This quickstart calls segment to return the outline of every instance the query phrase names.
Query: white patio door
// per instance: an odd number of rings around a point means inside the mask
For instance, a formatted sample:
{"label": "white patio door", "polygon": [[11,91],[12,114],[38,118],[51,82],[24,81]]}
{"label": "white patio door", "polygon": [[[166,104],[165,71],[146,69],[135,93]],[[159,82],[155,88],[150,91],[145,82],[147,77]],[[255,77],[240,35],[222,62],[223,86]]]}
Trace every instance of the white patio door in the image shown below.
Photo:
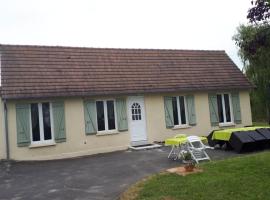
{"label": "white patio door", "polygon": [[144,104],[144,97],[142,96],[133,96],[128,98],[128,111],[129,125],[131,137],[131,142],[133,145],[136,144],[141,144],[146,143],[147,140],[146,129],[145,111]]}

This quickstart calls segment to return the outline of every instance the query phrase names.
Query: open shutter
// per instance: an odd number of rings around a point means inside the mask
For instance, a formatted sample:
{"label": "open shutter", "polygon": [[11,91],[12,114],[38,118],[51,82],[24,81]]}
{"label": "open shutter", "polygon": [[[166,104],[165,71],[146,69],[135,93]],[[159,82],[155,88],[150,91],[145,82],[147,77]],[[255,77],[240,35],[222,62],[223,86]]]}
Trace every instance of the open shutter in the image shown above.
{"label": "open shutter", "polygon": [[166,128],[170,128],[174,127],[173,109],[172,101],[172,97],[164,97],[164,104],[165,114],[165,118]]}
{"label": "open shutter", "polygon": [[16,107],[16,116],[17,134],[17,144],[19,147],[28,146],[30,145],[30,104],[17,104]]}
{"label": "open shutter", "polygon": [[195,109],[194,96],[192,95],[188,95],[186,96],[186,100],[188,115],[188,119],[189,125],[196,125],[196,118]]}
{"label": "open shutter", "polygon": [[97,132],[97,123],[96,108],[96,104],[94,100],[89,100],[84,102],[84,108],[85,126],[85,131],[86,135],[90,135],[98,133]]}
{"label": "open shutter", "polygon": [[124,98],[120,98],[116,99],[116,106],[117,118],[118,130],[121,131],[127,131],[128,129],[127,115],[127,111],[126,102]]}
{"label": "open shutter", "polygon": [[54,132],[55,142],[59,143],[61,142],[65,142],[66,140],[65,123],[65,117],[64,106],[64,102],[53,102],[52,104],[53,118]]}
{"label": "open shutter", "polygon": [[242,122],[241,119],[241,111],[240,106],[239,93],[231,93],[232,106],[233,108],[234,121],[236,124],[240,124]]}
{"label": "open shutter", "polygon": [[217,95],[215,94],[209,94],[209,104],[210,118],[211,126],[217,126],[219,123],[218,111],[217,100]]}

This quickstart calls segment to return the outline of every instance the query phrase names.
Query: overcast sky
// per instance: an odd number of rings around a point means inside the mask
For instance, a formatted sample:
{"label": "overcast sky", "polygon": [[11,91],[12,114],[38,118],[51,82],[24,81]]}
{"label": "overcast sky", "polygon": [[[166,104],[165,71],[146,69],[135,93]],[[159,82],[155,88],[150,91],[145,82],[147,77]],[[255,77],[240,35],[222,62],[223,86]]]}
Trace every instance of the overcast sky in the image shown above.
{"label": "overcast sky", "polygon": [[237,49],[231,37],[236,33],[236,28],[241,23],[247,23],[246,17],[248,8],[250,7],[250,0],[72,0],[0,0],[0,43],[5,44],[51,45],[70,46],[97,47],[130,48],[150,48],[183,49],[200,49],[225,50],[241,69],[242,65],[237,55]]}

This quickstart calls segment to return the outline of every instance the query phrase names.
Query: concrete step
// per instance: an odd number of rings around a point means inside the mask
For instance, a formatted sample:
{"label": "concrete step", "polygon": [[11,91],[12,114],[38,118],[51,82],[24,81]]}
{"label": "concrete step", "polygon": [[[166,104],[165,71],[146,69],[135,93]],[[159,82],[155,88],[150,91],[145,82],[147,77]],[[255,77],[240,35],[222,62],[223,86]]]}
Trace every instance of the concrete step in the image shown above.
{"label": "concrete step", "polygon": [[151,149],[158,148],[162,147],[162,145],[156,144],[152,144],[148,143],[148,144],[139,145],[133,146],[128,147],[133,150],[142,150]]}

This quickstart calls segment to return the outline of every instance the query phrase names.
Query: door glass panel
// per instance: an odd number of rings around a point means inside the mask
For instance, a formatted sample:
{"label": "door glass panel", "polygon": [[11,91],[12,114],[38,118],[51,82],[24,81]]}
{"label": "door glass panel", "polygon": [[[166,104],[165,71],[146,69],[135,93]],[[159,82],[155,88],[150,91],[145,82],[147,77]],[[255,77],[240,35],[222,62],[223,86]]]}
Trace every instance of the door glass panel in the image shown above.
{"label": "door glass panel", "polygon": [[39,117],[38,108],[38,104],[34,103],[36,104],[31,104],[31,119],[32,125],[31,123],[32,127],[32,140],[35,141],[40,141],[40,134]]}
{"label": "door glass panel", "polygon": [[180,110],[181,120],[181,124],[186,124],[185,108],[184,99],[184,97],[182,96],[179,97]]}
{"label": "door glass panel", "polygon": [[112,101],[107,101],[107,109],[108,125],[108,129],[111,130],[115,129],[115,119],[114,106],[114,102]]}
{"label": "door glass panel", "polygon": [[224,97],[225,109],[226,118],[226,122],[231,122],[230,106],[229,99],[229,95],[228,94],[224,94]]}
{"label": "door glass panel", "polygon": [[217,102],[218,110],[219,122],[222,123],[224,122],[223,112],[222,99],[222,95],[218,94],[217,97]]}
{"label": "door glass panel", "polygon": [[141,120],[141,108],[140,104],[136,103],[133,103],[131,107],[132,113],[132,120]]}
{"label": "door glass panel", "polygon": [[177,100],[176,97],[173,97],[172,99],[173,113],[174,121],[174,125],[179,125],[178,112]]}
{"label": "door glass panel", "polygon": [[96,103],[97,117],[98,131],[102,131],[105,130],[105,126],[104,111],[104,105],[103,101],[97,101]]}
{"label": "door glass panel", "polygon": [[48,103],[43,103],[42,106],[43,121],[44,127],[44,139],[46,140],[50,140],[52,139],[51,126],[50,111],[50,104]]}

